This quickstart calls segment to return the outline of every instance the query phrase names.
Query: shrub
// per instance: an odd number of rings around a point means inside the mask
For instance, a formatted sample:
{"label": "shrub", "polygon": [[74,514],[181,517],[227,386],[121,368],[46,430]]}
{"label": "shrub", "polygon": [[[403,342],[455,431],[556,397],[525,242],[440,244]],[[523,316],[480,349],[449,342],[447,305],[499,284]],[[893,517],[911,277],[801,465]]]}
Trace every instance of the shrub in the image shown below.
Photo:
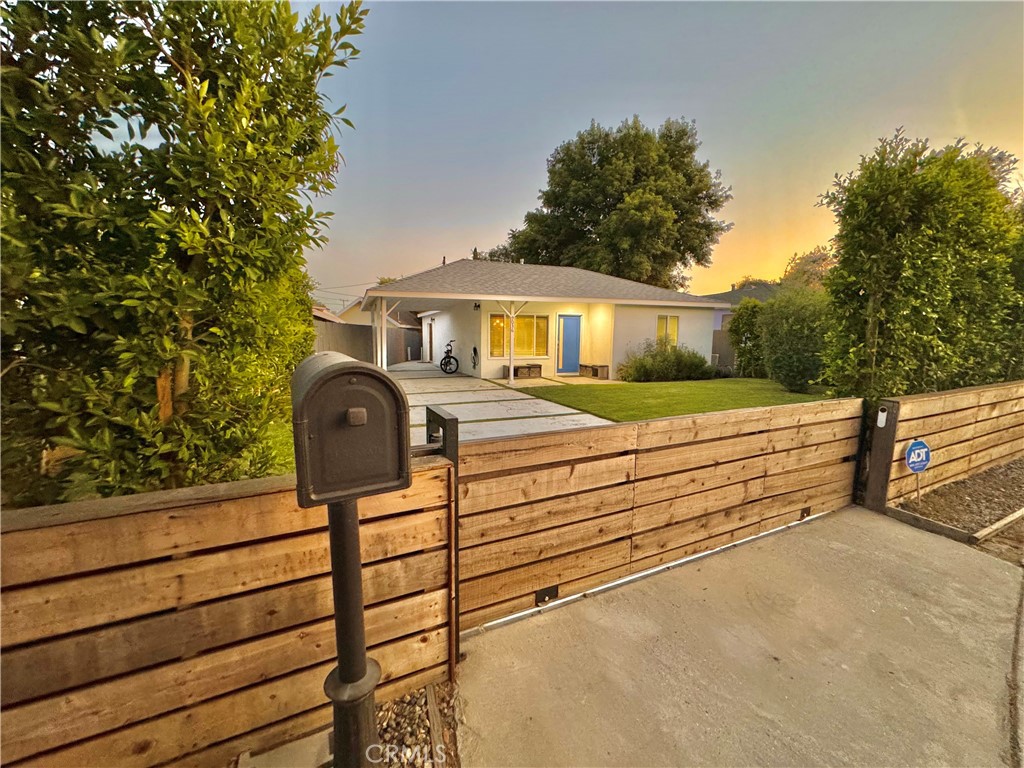
{"label": "shrub", "polygon": [[736,372],[739,377],[762,378],[766,376],[759,321],[763,305],[760,301],[750,298],[744,298],[737,308],[731,319],[727,332],[736,357]]}
{"label": "shrub", "polygon": [[822,376],[822,359],[829,314],[828,295],[818,290],[794,287],[784,291],[776,298],[766,303],[761,310],[759,322],[765,367],[769,377],[783,385],[788,391],[804,393]]}
{"label": "shrub", "polygon": [[312,350],[313,330],[304,252],[324,242],[325,217],[313,208],[311,197],[332,190],[339,159],[334,133],[344,117],[329,108],[317,85],[356,54],[348,38],[361,32],[365,14],[357,2],[341,7],[336,23],[317,9],[294,15],[285,3],[18,3],[0,6],[0,41],[4,50],[0,128],[4,135],[0,279],[3,305],[0,339],[3,498],[5,504],[24,505],[124,494],[267,475],[278,462],[271,427],[289,419],[288,379],[296,364]]}
{"label": "shrub", "polygon": [[685,347],[677,347],[664,339],[656,341],[649,338],[641,344],[638,350],[629,350],[625,361],[618,368],[618,378],[628,382],[645,382],[711,379],[714,375],[714,369],[700,353]]}

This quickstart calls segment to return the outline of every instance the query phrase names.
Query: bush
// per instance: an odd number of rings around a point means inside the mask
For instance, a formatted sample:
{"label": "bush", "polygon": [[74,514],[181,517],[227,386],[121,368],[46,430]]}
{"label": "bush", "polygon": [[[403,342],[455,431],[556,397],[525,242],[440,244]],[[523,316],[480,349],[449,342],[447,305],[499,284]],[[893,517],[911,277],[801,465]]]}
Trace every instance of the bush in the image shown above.
{"label": "bush", "polygon": [[714,369],[700,353],[685,347],[676,347],[665,339],[655,340],[648,339],[640,345],[639,350],[629,350],[625,361],[618,368],[619,379],[629,382],[648,382],[711,379],[715,373]]}
{"label": "bush", "polygon": [[743,298],[732,317],[727,332],[736,357],[736,374],[741,377],[764,378],[766,374],[759,321],[763,305],[760,301],[750,298]]}
{"label": "bush", "polygon": [[783,385],[789,392],[807,393],[811,384],[818,381],[822,373],[822,354],[825,344],[829,313],[828,296],[824,292],[807,288],[791,288],[765,304],[761,310],[759,323],[765,367],[769,377]]}

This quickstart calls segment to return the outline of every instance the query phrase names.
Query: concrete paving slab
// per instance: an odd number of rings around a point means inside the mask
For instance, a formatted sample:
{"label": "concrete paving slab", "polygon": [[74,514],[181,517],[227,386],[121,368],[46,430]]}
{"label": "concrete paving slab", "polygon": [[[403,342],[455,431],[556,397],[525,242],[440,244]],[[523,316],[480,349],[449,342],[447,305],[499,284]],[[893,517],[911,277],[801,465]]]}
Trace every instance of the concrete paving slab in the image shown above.
{"label": "concrete paving slab", "polygon": [[[466,422],[524,418],[531,417],[574,414],[579,412],[571,408],[548,401],[532,398],[486,402],[450,404],[444,407],[460,420],[460,426]],[[425,424],[425,406],[410,408],[410,424],[415,425]]]}
{"label": "concrete paving slab", "polygon": [[420,379],[409,379],[399,380],[400,384],[407,393],[442,393],[456,391],[491,390],[498,390],[503,389],[500,385],[484,380],[466,376],[456,376],[444,378],[429,377]]}
{"label": "concrete paving slab", "polygon": [[389,375],[396,380],[406,380],[436,378],[447,378],[449,379],[462,376],[462,374],[446,374],[436,367],[435,369],[411,371],[388,371]]}
{"label": "concrete paving slab", "polygon": [[458,391],[449,393],[433,393],[411,394],[407,395],[410,406],[437,405],[443,406],[447,404],[477,402],[490,402],[504,400],[527,399],[533,399],[531,395],[516,391],[501,388],[496,390],[489,389],[481,390]]}
{"label": "concrete paving slab", "polygon": [[567,415],[497,421],[476,422],[460,424],[460,441],[513,436],[604,425],[610,422],[588,414],[575,412]]}
{"label": "concrete paving slab", "polygon": [[1022,570],[995,558],[863,509],[851,509],[465,640],[460,682],[464,720],[458,742],[463,766],[856,765],[1010,765],[1009,677]]}

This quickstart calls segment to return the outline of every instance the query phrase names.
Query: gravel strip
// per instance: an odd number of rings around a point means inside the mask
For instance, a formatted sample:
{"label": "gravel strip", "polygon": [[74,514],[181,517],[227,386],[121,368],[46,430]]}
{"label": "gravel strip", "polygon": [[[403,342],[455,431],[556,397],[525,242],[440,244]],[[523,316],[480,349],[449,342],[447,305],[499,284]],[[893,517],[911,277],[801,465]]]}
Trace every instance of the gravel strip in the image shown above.
{"label": "gravel strip", "polygon": [[458,768],[455,734],[453,687],[447,683],[434,686],[438,707],[443,723],[443,734],[436,735],[439,745],[438,755],[433,754],[431,739],[426,689],[420,689],[397,699],[379,704],[377,708],[377,721],[381,750],[379,754],[381,766],[409,768]]}
{"label": "gravel strip", "polygon": [[1024,507],[1024,459],[1019,459],[1010,463],[990,469],[975,476],[948,484],[923,495],[920,501],[913,499],[905,500],[899,505],[904,509],[915,514],[947,524],[972,534]]}

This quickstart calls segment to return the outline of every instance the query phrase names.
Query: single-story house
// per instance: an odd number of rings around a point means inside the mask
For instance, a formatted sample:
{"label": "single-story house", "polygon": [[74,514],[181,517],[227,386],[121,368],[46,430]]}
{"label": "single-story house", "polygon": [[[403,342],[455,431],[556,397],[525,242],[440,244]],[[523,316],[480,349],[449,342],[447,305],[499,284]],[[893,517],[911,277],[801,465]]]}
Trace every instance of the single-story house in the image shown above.
{"label": "single-story house", "polygon": [[765,280],[751,280],[739,286],[732,284],[730,291],[704,295],[707,299],[728,303],[728,308],[716,310],[713,337],[712,351],[716,365],[721,369],[731,369],[735,364],[735,353],[728,335],[729,324],[736,309],[743,299],[749,298],[762,302],[766,302],[775,297],[780,289],[779,283]]}
{"label": "single-story house", "polygon": [[[677,345],[689,347],[710,359],[715,311],[729,308],[725,303],[576,268],[463,259],[367,290],[360,307],[374,316],[374,329],[385,327],[384,319],[397,310],[417,312],[423,323],[423,360],[439,363],[447,343],[453,340],[453,354],[460,360],[460,372],[479,377],[589,375],[601,378],[616,378],[616,370],[630,349],[646,340],[664,336]],[[386,341],[377,330],[377,361],[387,360]]]}

